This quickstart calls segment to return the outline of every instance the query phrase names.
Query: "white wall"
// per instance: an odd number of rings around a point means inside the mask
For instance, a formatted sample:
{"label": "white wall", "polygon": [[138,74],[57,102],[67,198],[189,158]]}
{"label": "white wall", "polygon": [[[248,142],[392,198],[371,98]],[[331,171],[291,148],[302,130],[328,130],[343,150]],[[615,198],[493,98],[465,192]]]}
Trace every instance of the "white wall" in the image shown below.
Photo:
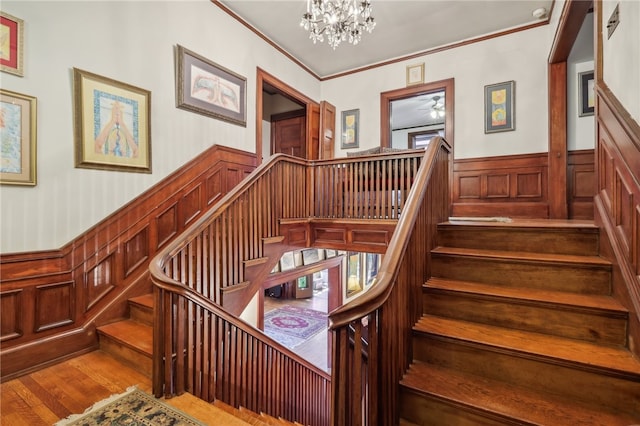
{"label": "white wall", "polygon": [[[454,152],[455,158],[464,158],[544,152],[548,151],[547,60],[555,26],[547,25],[437,53],[323,82],[322,87],[322,98],[331,101],[337,108],[337,117],[344,110],[360,108],[360,150],[380,145],[380,93],[406,87],[406,66],[425,62],[425,83],[454,77],[455,103],[455,115]],[[484,134],[484,85],[515,80],[515,131],[489,134]],[[346,151],[336,144],[335,157],[346,157]],[[336,133],[340,133],[340,121],[336,122]]]}
{"label": "white wall", "polygon": [[567,61],[567,145],[569,151],[587,149],[594,149],[595,145],[595,116],[593,115],[580,117],[579,82],[579,73],[594,70],[594,18],[593,13],[589,13],[586,17]]}
{"label": "white wall", "polygon": [[[320,83],[208,0],[186,1],[2,1],[2,10],[24,20],[24,78],[2,73],[1,88],[38,97],[37,124],[37,186],[28,188],[3,185],[0,189],[1,238],[0,253],[54,249],[63,246],[212,145],[226,145],[251,152],[255,151],[255,125],[256,67],[260,67],[311,98],[320,100]],[[74,167],[72,67],[85,70],[151,91],[151,116],[152,174],[146,174],[80,169]],[[175,108],[174,47],[177,43],[247,78],[247,127],[243,127]]]}
{"label": "white wall", "polygon": [[[603,80],[608,86],[636,122],[640,124],[640,2],[636,0],[603,0],[602,5],[603,51]],[[611,37],[607,39],[607,23],[616,5],[619,5],[620,22]]]}

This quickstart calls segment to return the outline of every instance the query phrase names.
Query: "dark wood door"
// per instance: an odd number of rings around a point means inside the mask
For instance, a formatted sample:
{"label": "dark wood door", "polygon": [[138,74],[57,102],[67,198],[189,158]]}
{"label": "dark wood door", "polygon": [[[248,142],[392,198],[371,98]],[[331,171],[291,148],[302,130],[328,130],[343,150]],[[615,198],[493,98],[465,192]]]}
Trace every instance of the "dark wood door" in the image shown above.
{"label": "dark wood door", "polygon": [[306,120],[303,110],[301,116],[299,112],[281,114],[272,116],[271,129],[271,141],[273,149],[273,153],[282,153],[292,155],[297,157],[306,158],[305,136]]}
{"label": "dark wood door", "polygon": [[326,101],[322,101],[320,104],[320,141],[321,147],[320,145],[319,159],[330,159],[334,158],[335,123],[336,111],[336,107]]}

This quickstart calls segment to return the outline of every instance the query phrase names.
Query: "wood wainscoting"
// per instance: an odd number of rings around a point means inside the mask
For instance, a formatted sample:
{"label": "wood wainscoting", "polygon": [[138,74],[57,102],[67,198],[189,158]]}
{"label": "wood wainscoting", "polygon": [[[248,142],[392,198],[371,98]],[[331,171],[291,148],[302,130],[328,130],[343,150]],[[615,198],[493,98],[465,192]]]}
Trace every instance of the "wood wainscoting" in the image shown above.
{"label": "wood wainscoting", "polygon": [[151,288],[148,266],[155,253],[195,221],[207,208],[219,200],[257,166],[255,154],[215,145],[59,250],[4,254],[0,255],[1,278],[0,283],[0,308],[2,324],[0,336],[2,347],[0,353],[1,381],[7,380],[97,347],[95,327],[126,316],[127,298],[149,292]]}
{"label": "wood wainscoting", "polygon": [[533,218],[548,218],[547,161],[547,153],[532,154],[477,158],[456,160],[454,164],[453,201],[453,216],[499,216]]}
{"label": "wood wainscoting", "polygon": [[596,106],[597,114],[597,194],[595,198],[595,220],[601,229],[601,252],[610,259],[614,260],[613,292],[630,312],[629,330],[631,350],[640,357],[640,127],[603,82],[598,82]]}
{"label": "wood wainscoting", "polygon": [[[549,218],[548,189],[548,153],[530,154],[489,157],[455,160],[454,164],[452,198],[452,216],[504,216],[516,218]],[[568,184],[569,219],[593,219],[593,197],[595,193],[594,150],[569,151]]]}

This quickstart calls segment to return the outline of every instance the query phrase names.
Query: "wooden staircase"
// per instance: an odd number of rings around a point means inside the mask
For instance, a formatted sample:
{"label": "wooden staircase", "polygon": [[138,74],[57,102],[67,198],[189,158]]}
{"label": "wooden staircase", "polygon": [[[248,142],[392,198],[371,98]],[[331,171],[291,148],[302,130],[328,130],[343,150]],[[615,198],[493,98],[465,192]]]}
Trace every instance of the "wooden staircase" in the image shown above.
{"label": "wooden staircase", "polygon": [[625,425],[640,424],[640,363],[627,348],[627,310],[611,296],[611,264],[598,256],[598,230],[593,224],[549,221],[530,221],[518,223],[494,223],[450,222],[438,227],[438,247],[432,251],[432,278],[423,286],[424,314],[413,330],[413,361],[401,384],[401,424],[438,425]]}

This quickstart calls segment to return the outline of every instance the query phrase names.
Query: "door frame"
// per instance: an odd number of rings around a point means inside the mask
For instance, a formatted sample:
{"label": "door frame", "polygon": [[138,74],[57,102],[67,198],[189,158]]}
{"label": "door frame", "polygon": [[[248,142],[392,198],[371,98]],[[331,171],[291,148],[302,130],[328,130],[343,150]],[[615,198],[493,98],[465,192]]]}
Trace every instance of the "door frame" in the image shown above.
{"label": "door frame", "polygon": [[258,67],[257,72],[256,97],[256,156],[258,165],[263,162],[262,150],[263,148],[262,140],[263,136],[262,125],[264,84],[269,85],[273,87],[283,96],[297,103],[302,103],[305,107],[305,111],[307,116],[305,134],[305,152],[309,154],[309,150],[311,127],[311,123],[309,119],[310,112],[313,106],[319,107],[319,103],[315,101]]}
{"label": "door frame", "polygon": [[567,178],[568,147],[567,139],[567,61],[584,20],[592,6],[592,2],[586,1],[568,0],[564,5],[548,60],[548,106],[549,134],[548,157],[548,218],[553,219],[568,219]]}
{"label": "door frame", "polygon": [[454,143],[454,104],[455,100],[454,91],[454,78],[436,81],[414,86],[383,92],[380,95],[380,108],[381,112],[380,127],[380,147],[391,147],[390,132],[390,116],[391,112],[390,103],[394,100],[398,100],[439,91],[445,91],[445,139],[453,149]]}

